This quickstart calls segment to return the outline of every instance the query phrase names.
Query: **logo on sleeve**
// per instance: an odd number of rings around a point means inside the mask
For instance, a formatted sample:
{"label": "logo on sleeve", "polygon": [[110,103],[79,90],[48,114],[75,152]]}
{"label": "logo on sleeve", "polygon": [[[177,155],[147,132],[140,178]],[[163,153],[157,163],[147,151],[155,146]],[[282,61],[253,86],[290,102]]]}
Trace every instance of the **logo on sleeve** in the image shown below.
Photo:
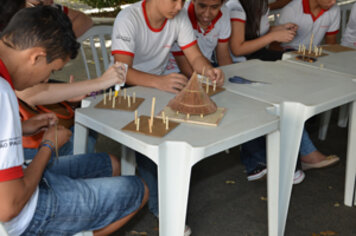
{"label": "logo on sleeve", "polygon": [[0,140],[0,149],[4,149],[9,148],[15,146],[22,145],[22,138],[20,137],[16,137],[14,138],[7,139],[3,140]]}
{"label": "logo on sleeve", "polygon": [[121,35],[117,35],[116,38],[117,39],[127,42],[131,42],[131,38],[127,36]]}

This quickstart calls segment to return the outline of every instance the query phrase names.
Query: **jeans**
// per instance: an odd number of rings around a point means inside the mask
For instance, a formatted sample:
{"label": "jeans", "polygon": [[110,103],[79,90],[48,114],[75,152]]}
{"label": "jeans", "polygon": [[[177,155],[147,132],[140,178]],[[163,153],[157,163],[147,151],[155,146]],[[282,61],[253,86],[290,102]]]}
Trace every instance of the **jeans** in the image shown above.
{"label": "jeans", "polygon": [[33,217],[30,224],[22,235],[29,235],[33,236],[38,235],[66,235],[71,236],[76,233],[87,230],[93,230],[100,229],[128,215],[138,209],[142,202],[144,194],[144,183],[136,176],[112,177],[112,170],[110,157],[106,154],[100,153],[88,154],[61,157],[50,167],[45,170],[43,177],[39,184],[39,196],[37,206]]}
{"label": "jeans", "polygon": [[[60,157],[62,156],[73,155],[74,137],[74,127],[72,126],[70,130],[72,131],[72,136],[71,136],[69,141],[62,146],[58,151],[58,153]],[[89,131],[88,139],[87,152],[88,153],[94,153],[97,136],[97,133],[93,131]],[[31,160],[34,158],[38,151],[38,149],[30,148],[24,148],[24,156],[25,160]],[[52,153],[52,158],[54,158],[56,153]]]}
{"label": "jeans", "polygon": [[157,166],[152,160],[145,156],[137,152],[136,153],[136,162],[138,170],[139,175],[140,175],[147,185],[149,190],[149,194],[148,207],[151,213],[157,217],[158,217],[159,212],[158,205],[158,185],[157,170]]}
{"label": "jeans", "polygon": [[[241,145],[241,150],[240,154],[242,163],[244,164],[247,172],[248,173],[252,172],[259,165],[266,165],[266,141],[265,137],[261,137],[245,143]],[[305,128],[302,135],[300,147],[299,152],[300,156],[304,156],[309,154],[312,152],[317,150],[310,138]]]}

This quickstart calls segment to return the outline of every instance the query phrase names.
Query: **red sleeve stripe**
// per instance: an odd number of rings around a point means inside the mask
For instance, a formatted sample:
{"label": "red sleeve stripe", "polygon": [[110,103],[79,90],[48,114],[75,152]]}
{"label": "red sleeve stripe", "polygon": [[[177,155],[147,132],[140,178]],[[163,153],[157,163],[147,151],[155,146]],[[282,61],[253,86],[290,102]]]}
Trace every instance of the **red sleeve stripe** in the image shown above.
{"label": "red sleeve stripe", "polygon": [[176,51],[171,53],[175,56],[183,56],[184,55],[183,51]]}
{"label": "red sleeve stripe", "polygon": [[67,15],[68,15],[68,11],[69,11],[68,7],[64,6],[63,7],[63,12]]}
{"label": "red sleeve stripe", "polygon": [[22,166],[16,166],[6,169],[0,170],[0,182],[8,181],[20,178],[24,176],[24,175],[23,171]]}
{"label": "red sleeve stripe", "polygon": [[223,43],[228,42],[230,38],[225,38],[227,39],[218,39],[218,42]]}
{"label": "red sleeve stripe", "polygon": [[334,35],[338,33],[340,31],[338,30],[331,32],[327,32],[326,35]]}
{"label": "red sleeve stripe", "polygon": [[246,21],[242,19],[236,18],[231,18],[231,21],[235,21],[245,23]]}
{"label": "red sleeve stripe", "polygon": [[194,40],[194,41],[184,46],[179,47],[183,50],[188,48],[196,44],[197,44],[197,40]]}
{"label": "red sleeve stripe", "polygon": [[115,50],[110,53],[113,55],[118,54],[122,54],[134,57],[134,53],[133,53],[126,51],[119,50]]}

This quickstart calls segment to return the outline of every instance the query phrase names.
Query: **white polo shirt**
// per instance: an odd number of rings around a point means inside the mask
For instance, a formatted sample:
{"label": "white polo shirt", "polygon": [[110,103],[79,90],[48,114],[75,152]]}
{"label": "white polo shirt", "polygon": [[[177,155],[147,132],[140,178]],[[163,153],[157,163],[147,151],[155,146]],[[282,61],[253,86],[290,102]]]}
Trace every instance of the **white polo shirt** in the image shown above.
{"label": "white polo shirt", "polygon": [[308,49],[310,41],[312,33],[314,36],[313,41],[313,45],[319,45],[325,36],[326,35],[330,35],[337,34],[339,30],[340,22],[340,10],[337,4],[327,10],[321,10],[317,17],[312,15],[309,4],[309,0],[294,0],[291,2],[282,9],[279,19],[279,24],[284,24],[289,22],[294,23],[298,25],[298,29],[297,34],[291,42],[282,44],[285,49],[290,48],[297,49],[299,46],[299,44],[304,44]]}
{"label": "white polo shirt", "polygon": [[[226,2],[226,6],[230,9],[230,17],[231,21],[240,21],[238,22],[246,23],[246,16],[247,18],[245,11],[242,6],[240,2],[237,0],[229,0]],[[268,18],[269,13],[269,9],[261,18],[260,25],[260,36],[264,35],[269,31],[270,25]]]}
{"label": "white polo shirt", "polygon": [[186,11],[181,11],[172,19],[167,19],[160,29],[153,28],[149,23],[145,9],[145,1],[140,1],[121,11],[115,19],[112,38],[112,55],[117,54],[124,54],[134,57],[133,64],[134,69],[148,73],[159,75],[163,73],[168,60],[169,53],[172,46],[176,41],[183,50],[197,43],[193,30],[188,17]]}
{"label": "white polo shirt", "polygon": [[[9,73],[0,59],[0,119],[2,126],[0,134],[0,182],[9,181],[24,177],[23,170],[24,157],[22,143],[22,128],[19,113],[19,105],[16,98]],[[12,236],[21,235],[28,226],[33,217],[37,204],[39,189],[37,187],[35,192],[20,213],[9,222],[4,222],[3,224],[7,232]]]}
{"label": "white polo shirt", "polygon": [[[231,32],[231,27],[229,10],[224,4],[221,8],[216,18],[212,20],[211,24],[205,32],[198,24],[197,17],[196,19],[194,4],[189,1],[185,3],[185,10],[187,10],[189,18],[198,42],[198,45],[202,53],[209,61],[213,62],[212,57],[214,51],[218,43],[228,42],[230,38]],[[171,54],[169,60],[167,64],[165,74],[168,74],[174,72],[179,72],[179,69],[173,56]],[[172,54],[176,56],[184,55],[182,50],[175,43],[171,50]]]}
{"label": "white polo shirt", "polygon": [[355,3],[352,8],[351,11],[346,29],[343,34],[341,41],[341,44],[345,46],[351,46],[356,47],[356,3]]}

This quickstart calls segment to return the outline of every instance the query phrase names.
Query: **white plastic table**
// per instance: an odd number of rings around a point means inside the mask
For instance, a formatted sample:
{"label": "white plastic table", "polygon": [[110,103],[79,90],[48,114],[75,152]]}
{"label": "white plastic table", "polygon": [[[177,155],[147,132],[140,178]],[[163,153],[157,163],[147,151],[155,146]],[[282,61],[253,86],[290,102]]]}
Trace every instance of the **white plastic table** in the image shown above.
{"label": "white plastic table", "polygon": [[[159,202],[159,228],[161,236],[183,236],[185,221],[189,187],[192,166],[201,160],[222,151],[258,137],[267,135],[268,145],[268,162],[279,163],[279,118],[271,113],[275,110],[272,105],[241,96],[231,92],[227,91],[214,95],[213,99],[218,106],[227,108],[227,112],[217,127],[204,126],[184,123],[178,126],[163,138],[157,138],[131,132],[122,131],[121,128],[134,119],[134,112],[106,110],[88,108],[76,109],[75,122],[74,153],[85,153],[88,129],[92,129],[126,146],[147,156],[157,164],[158,170]],[[156,112],[160,111],[174,95],[169,93],[154,89],[139,87],[128,88],[128,93],[136,92],[136,96],[145,98],[138,111],[139,115],[150,115],[152,97],[156,97]],[[278,191],[278,170],[272,170],[279,165],[270,165],[268,172],[268,207],[270,235],[275,235],[278,220],[277,215]],[[91,106],[98,102],[101,96],[92,102]]]}
{"label": "white plastic table", "polygon": [[[241,76],[247,79],[266,82],[266,84],[234,84],[227,81],[224,86],[227,90],[265,102],[274,104],[280,117],[280,147],[281,147],[279,172],[280,182],[279,191],[278,214],[279,223],[278,228],[278,235],[283,235],[285,227],[291,193],[293,182],[293,176],[296,165],[300,143],[305,121],[309,118],[322,112],[352,102],[352,109],[350,119],[345,188],[345,204],[351,207],[353,197],[355,190],[356,164],[356,129],[355,125],[356,117],[356,84],[349,75],[332,72],[283,61],[273,62],[264,62],[257,60],[253,60],[247,62],[221,67],[225,74],[226,78],[236,75]],[[268,162],[268,168],[277,164],[273,162]]]}

